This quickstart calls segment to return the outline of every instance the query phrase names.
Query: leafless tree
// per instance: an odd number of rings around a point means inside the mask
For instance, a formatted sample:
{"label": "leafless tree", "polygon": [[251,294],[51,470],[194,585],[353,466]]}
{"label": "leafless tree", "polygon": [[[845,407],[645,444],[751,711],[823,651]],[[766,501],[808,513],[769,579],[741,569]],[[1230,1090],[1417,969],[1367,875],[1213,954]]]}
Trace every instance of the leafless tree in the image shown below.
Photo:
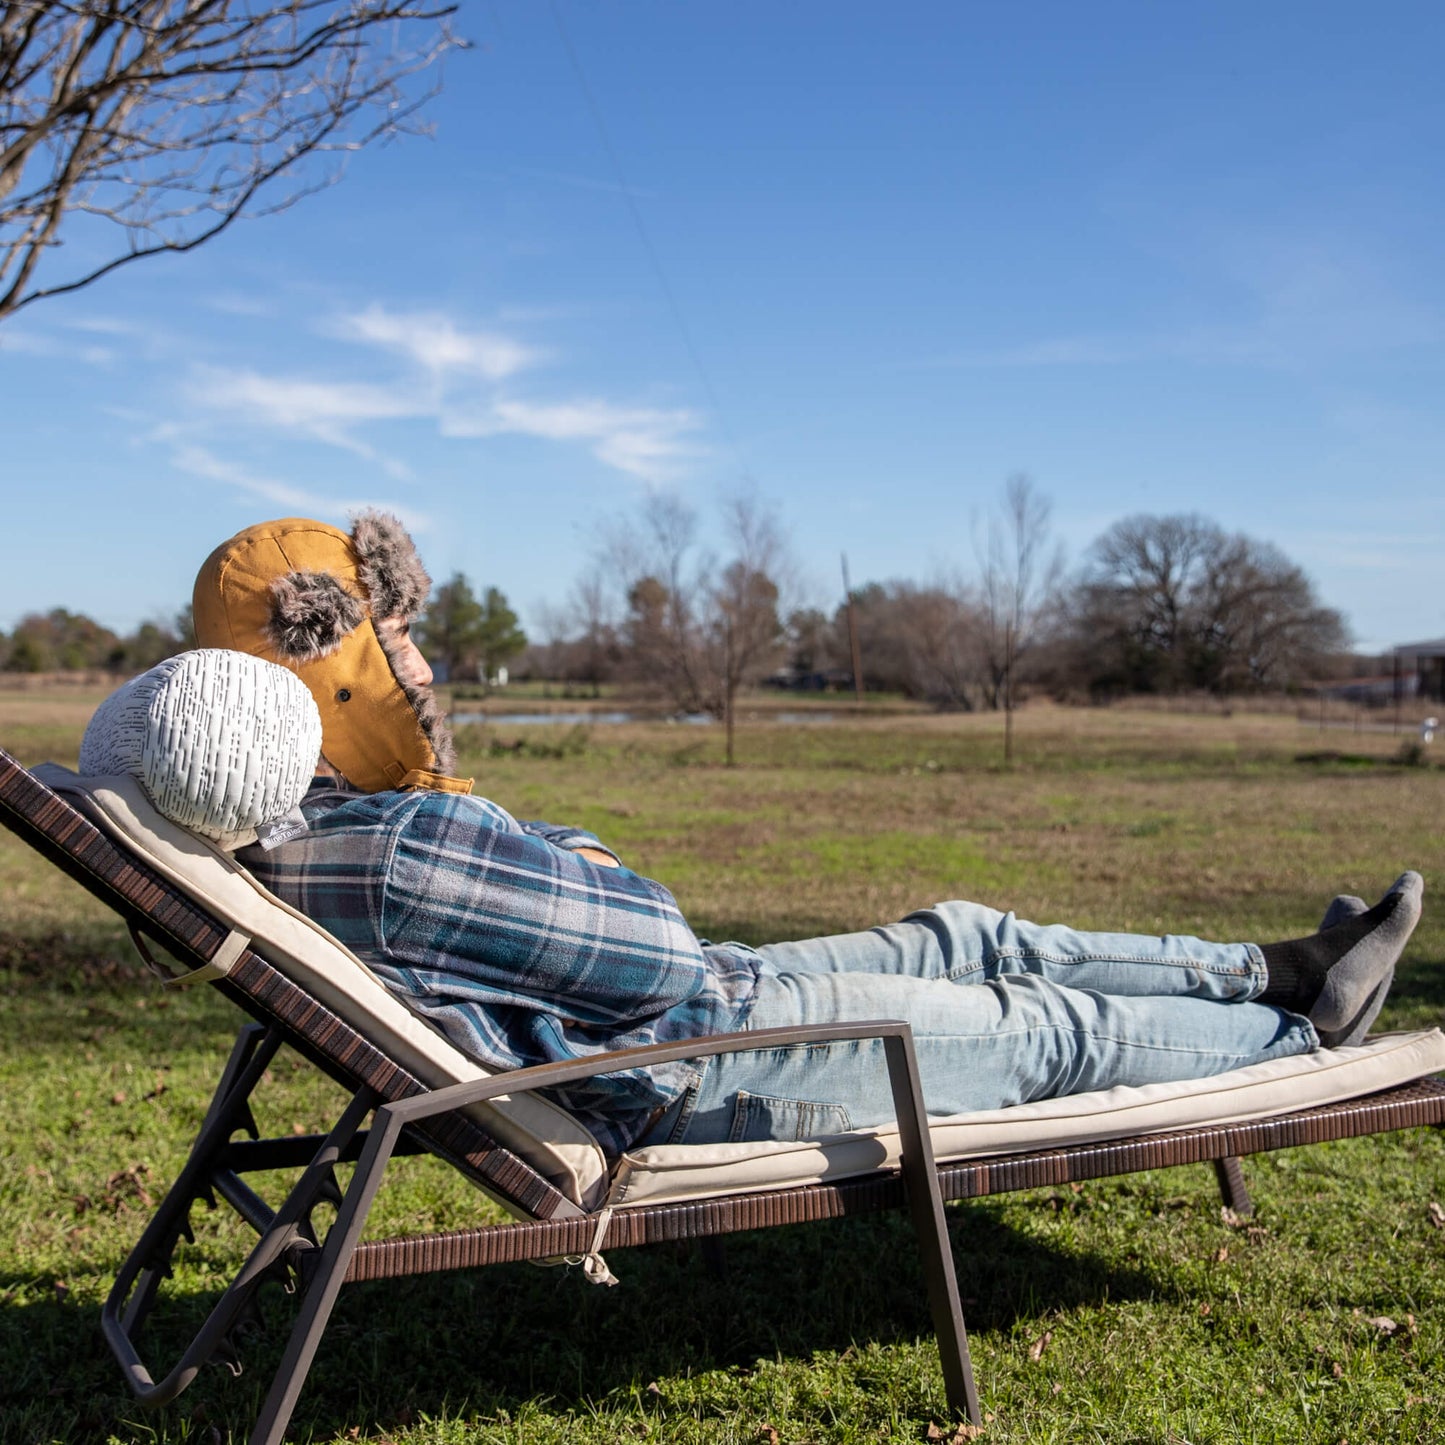
{"label": "leafless tree", "polygon": [[[971,710],[979,704],[981,692],[979,638],[983,624],[978,606],[962,588],[939,581],[925,586],[903,579],[882,583],[869,583],[853,591],[854,613],[860,635],[866,683],[870,691],[898,692],[951,708]],[[835,647],[847,655],[845,608],[840,608],[834,619]]]}
{"label": "leafless tree", "polygon": [[1131,651],[1163,660],[1182,662],[1188,646],[1189,615],[1196,592],[1204,585],[1223,536],[1217,525],[1195,514],[1160,517],[1147,515],[1127,517],[1110,528],[1093,544],[1090,579],[1126,629]]}
{"label": "leafless tree", "polygon": [[1321,604],[1308,577],[1275,546],[1225,531],[1198,515],[1129,517],[1112,526],[1091,548],[1089,566],[1077,595],[1075,627],[1078,656],[1085,658],[1094,690],[1165,691],[1188,687],[1223,692],[1282,686],[1303,677],[1346,643],[1341,615]]}
{"label": "leafless tree", "polygon": [[705,681],[699,610],[711,581],[712,561],[698,546],[696,512],[674,493],[651,492],[636,514],[617,519],[606,532],[603,563],[624,598],[623,642],[629,671],[639,680],[659,687],[680,712],[710,711]]}
{"label": "leafless tree", "polygon": [[594,564],[574,585],[570,598],[570,616],[578,634],[574,654],[578,659],[576,670],[579,680],[590,684],[594,698],[600,695],[600,685],[611,673],[617,662],[618,644],[606,573],[600,564]]}
{"label": "leafless tree", "polygon": [[[0,320],[42,297],[73,291],[140,257],[194,249],[244,214],[266,214],[286,207],[337,178],[340,154],[410,129],[430,92],[420,94],[407,82],[458,43],[448,23],[456,6],[411,0],[12,0],[0,6]],[[92,217],[119,229],[118,241],[100,253],[90,251],[91,231],[70,275],[42,284],[73,217]],[[330,154],[332,165],[302,166],[319,152]]]}
{"label": "leafless tree", "polygon": [[723,530],[727,556],[721,561],[699,543],[697,513],[674,494],[654,492],[636,515],[618,520],[610,530],[604,548],[606,568],[615,579],[625,600],[622,640],[633,675],[660,688],[679,711],[709,713],[725,724],[727,762],[734,762],[735,703],[740,688],[760,677],[780,654],[784,636],[780,610],[790,571],[785,540],[777,517],[754,497],[733,498],[723,505]]}
{"label": "leafless tree", "polygon": [[[540,676],[545,684],[567,680],[573,651],[568,638],[571,619],[567,608],[547,601],[533,606],[532,613],[536,620],[536,641],[531,644],[516,669],[516,676]],[[544,696],[550,696],[550,687],[544,687]]]}
{"label": "leafless tree", "polygon": [[978,598],[982,625],[978,635],[982,653],[986,705],[1011,711],[1016,671],[1032,649],[1055,606],[1063,573],[1062,551],[1050,538],[1051,501],[1039,493],[1028,476],[1017,472],[1006,481],[1000,507],[988,516],[982,538],[977,541],[979,568]]}
{"label": "leafless tree", "polygon": [[727,764],[733,766],[736,695],[744,684],[755,680],[777,661],[785,634],[779,611],[780,586],[789,570],[784,539],[776,516],[753,496],[734,497],[725,506],[725,526],[732,555],[706,593],[706,610],[702,628],[713,712],[720,711],[725,727]]}

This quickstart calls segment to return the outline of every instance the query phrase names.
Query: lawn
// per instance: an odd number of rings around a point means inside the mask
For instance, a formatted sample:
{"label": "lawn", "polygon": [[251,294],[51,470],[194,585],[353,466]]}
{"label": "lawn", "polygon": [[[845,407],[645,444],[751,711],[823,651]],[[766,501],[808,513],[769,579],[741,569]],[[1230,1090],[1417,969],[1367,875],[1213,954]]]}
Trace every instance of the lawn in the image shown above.
{"label": "lawn", "polygon": [[[853,715],[840,707],[831,721],[794,726],[760,717],[739,729],[740,767],[725,769],[716,730],[659,723],[587,728],[466,726],[461,733],[466,771],[517,815],[583,823],[673,890],[700,934],[756,942],[862,927],[947,896],[972,896],[1045,921],[1259,939],[1308,932],[1334,891],[1375,894],[1407,865],[1426,874],[1427,909],[1380,1024],[1394,1028],[1438,1021],[1445,995],[1445,851],[1445,767],[1396,762],[1402,739],[1385,732],[1323,731],[1288,718],[1028,709],[1017,718],[1015,766],[1005,770],[997,718]],[[1211,1170],[1198,1166],[948,1208],[990,1442],[1317,1442],[1445,1439],[1445,1236],[1429,1206],[1445,1202],[1445,1139],[1416,1131],[1260,1157],[1245,1165],[1259,1212],[1246,1225],[1222,1219]],[[688,1249],[627,1250],[609,1257],[621,1287],[594,1290],[576,1272],[519,1266],[346,1290],[292,1424],[295,1439],[424,1445],[493,1442],[841,1442],[948,1438],[941,1383],[907,1220],[886,1216],[729,1238],[721,1272]],[[150,1415],[132,1404],[96,1328],[108,1281],[183,1156],[239,1017],[208,992],[161,993],[138,968],[119,925],[6,834],[0,836],[0,1304],[0,1440],[9,1441],[240,1442],[278,1352],[277,1331],[242,1341],[243,1374],[212,1366],[176,1404]],[[0,741],[24,761],[73,760],[95,693],[0,693]],[[240,1230],[198,1211],[196,1240],[168,1287],[180,1322],[158,1326],[145,1347],[163,1358],[202,1313],[244,1247]],[[436,1164],[409,1159],[383,1194],[372,1232],[461,1223],[490,1209]],[[267,1131],[322,1127],[338,1106],[334,1088],[283,1055],[266,1087]]]}

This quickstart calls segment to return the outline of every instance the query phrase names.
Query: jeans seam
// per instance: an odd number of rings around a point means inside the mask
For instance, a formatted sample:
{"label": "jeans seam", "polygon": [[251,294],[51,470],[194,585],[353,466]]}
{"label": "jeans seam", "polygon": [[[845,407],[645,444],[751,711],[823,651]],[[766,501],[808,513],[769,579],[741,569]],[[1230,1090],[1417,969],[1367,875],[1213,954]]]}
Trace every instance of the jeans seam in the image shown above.
{"label": "jeans seam", "polygon": [[1064,965],[1083,963],[1104,963],[1141,964],[1149,966],[1185,967],[1217,976],[1235,978],[1251,977],[1256,973],[1252,957],[1242,965],[1236,966],[1206,963],[1187,956],[1181,958],[1107,953],[1081,953],[1065,955],[1052,953],[1039,949],[1004,946],[991,951],[985,963],[971,966],[975,970],[1004,958],[1026,958]]}
{"label": "jeans seam", "polygon": [[[1020,1028],[994,1030],[989,1036],[995,1038],[1037,1035],[1041,1032],[1070,1035],[1104,1042],[1129,1049],[1185,1055],[1189,1057],[1243,1057],[1237,1049],[1199,1049],[1116,1037],[1090,1028],[1064,1023],[1043,1023]],[[960,1041],[974,1041],[982,1036],[975,1034],[951,1034],[933,1033],[927,1036],[928,1041],[946,1041],[950,1047]],[[1308,1018],[1291,1016],[1291,1030],[1312,1037],[1318,1048],[1318,1039]]]}
{"label": "jeans seam", "polygon": [[697,1103],[700,1097],[704,1076],[711,1058],[706,1058],[700,1061],[701,1067],[695,1070],[694,1080],[682,1091],[679,1112],[665,1143],[672,1144],[682,1142],[695,1112]]}

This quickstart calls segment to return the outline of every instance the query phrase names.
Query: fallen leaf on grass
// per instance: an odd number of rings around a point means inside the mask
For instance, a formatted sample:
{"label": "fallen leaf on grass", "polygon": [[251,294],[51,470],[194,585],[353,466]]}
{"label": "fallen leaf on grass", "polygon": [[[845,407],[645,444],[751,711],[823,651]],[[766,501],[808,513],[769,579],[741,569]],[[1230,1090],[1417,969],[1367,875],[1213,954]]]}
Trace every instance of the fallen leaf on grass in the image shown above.
{"label": "fallen leaf on grass", "polygon": [[762,1445],[780,1445],[780,1437],[776,1428],[769,1424],[762,1426],[755,1438]]}
{"label": "fallen leaf on grass", "polygon": [[1223,1263],[1227,1261],[1229,1257],[1229,1250],[1227,1245],[1221,1245],[1213,1257],[1216,1263]]}
{"label": "fallen leaf on grass", "polygon": [[1437,1201],[1431,1201],[1428,1206],[1428,1217],[1431,1224],[1437,1228],[1445,1228],[1445,1210]]}
{"label": "fallen leaf on grass", "polygon": [[1036,1362],[1040,1360],[1052,1341],[1052,1332],[1046,1330],[1043,1334],[1033,1341],[1028,1348],[1028,1356],[1031,1361]]}
{"label": "fallen leaf on grass", "polygon": [[1396,1321],[1386,1316],[1370,1317],[1367,1322],[1382,1334],[1387,1335],[1393,1335],[1399,1327]]}

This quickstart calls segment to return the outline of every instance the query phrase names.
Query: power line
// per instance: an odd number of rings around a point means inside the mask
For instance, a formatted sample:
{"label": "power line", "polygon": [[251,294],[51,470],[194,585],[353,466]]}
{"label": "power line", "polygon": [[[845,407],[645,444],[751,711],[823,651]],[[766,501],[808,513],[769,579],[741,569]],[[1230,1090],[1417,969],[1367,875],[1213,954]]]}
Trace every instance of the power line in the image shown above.
{"label": "power line", "polygon": [[605,153],[660,291],[671,314],[690,360],[697,374],[710,407],[717,418],[744,480],[751,483],[753,476],[722,406],[651,238],[610,136],[601,108],[590,86],[565,26],[556,0],[550,0],[551,14],[578,84],[595,124]]}

